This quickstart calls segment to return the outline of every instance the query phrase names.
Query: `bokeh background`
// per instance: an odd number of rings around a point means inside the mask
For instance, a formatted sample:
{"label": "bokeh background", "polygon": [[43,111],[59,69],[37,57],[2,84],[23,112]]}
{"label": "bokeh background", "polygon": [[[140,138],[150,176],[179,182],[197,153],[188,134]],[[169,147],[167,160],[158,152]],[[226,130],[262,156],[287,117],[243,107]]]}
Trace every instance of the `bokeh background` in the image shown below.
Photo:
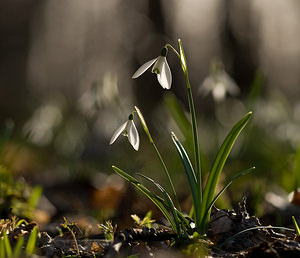
{"label": "bokeh background", "polygon": [[[224,137],[236,121],[252,109],[254,117],[234,148],[222,175],[220,186],[237,171],[256,165],[256,172],[247,176],[231,187],[218,203],[221,208],[232,208],[244,195],[248,196],[248,210],[262,217],[278,207],[277,197],[287,202],[287,195],[300,185],[299,172],[295,169],[296,155],[300,139],[300,46],[299,42],[300,12],[300,2],[295,0],[189,0],[183,1],[161,0],[84,0],[0,1],[0,100],[1,162],[13,177],[33,185],[42,185],[44,197],[49,203],[43,218],[46,222],[67,212],[71,213],[79,210],[86,214],[91,214],[99,220],[111,217],[126,219],[134,212],[145,212],[152,207],[126,183],[112,172],[111,165],[115,164],[130,173],[140,172],[166,183],[162,168],[136,119],[141,138],[140,152],[135,152],[124,138],[109,146],[110,137],[116,128],[125,121],[135,104],[141,109],[151,129],[157,145],[170,168],[183,203],[188,208],[190,203],[182,166],[169,136],[171,129],[177,133],[190,151],[188,137],[182,133],[172,114],[171,105],[176,97],[184,110],[188,110],[184,80],[176,54],[169,50],[168,59],[173,77],[172,91],[168,93],[160,87],[155,77],[149,71],[135,81],[130,78],[141,64],[159,55],[161,47],[168,42],[177,48],[177,38],[181,39],[185,49],[199,122],[199,135],[205,176]],[[221,103],[215,103],[211,95],[203,97],[197,91],[210,72],[210,62],[216,58],[221,60],[226,71],[240,88],[240,96],[229,96]]]}

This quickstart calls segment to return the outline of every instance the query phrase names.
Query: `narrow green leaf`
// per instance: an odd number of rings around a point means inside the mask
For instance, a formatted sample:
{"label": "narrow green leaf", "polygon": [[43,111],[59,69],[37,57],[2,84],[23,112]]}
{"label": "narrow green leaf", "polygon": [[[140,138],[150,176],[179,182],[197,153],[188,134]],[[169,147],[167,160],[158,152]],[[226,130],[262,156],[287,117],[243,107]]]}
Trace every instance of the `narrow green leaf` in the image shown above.
{"label": "narrow green leaf", "polygon": [[20,257],[21,254],[24,241],[24,237],[23,236],[19,237],[19,238],[14,248],[14,251],[13,256],[16,257]]}
{"label": "narrow green leaf", "polygon": [[168,180],[174,196],[178,207],[180,210],[180,207],[176,192],[171,178],[167,168],[164,161],[163,160],[161,155],[152,138],[149,131],[143,116],[140,110],[135,106],[136,111],[141,122],[143,126],[144,130],[148,137],[150,142],[152,145],[160,161],[166,175]]}
{"label": "narrow green leaf", "polygon": [[[200,214],[201,218],[204,218],[205,212],[209,206],[212,201],[214,197],[215,190],[219,179],[220,174],[224,166],[228,156],[232,148],[235,141],[242,130],[251,118],[252,112],[249,112],[234,126],[225,139],[219,150],[210,173],[204,190],[203,197],[203,202],[201,208],[201,212]],[[203,225],[202,230],[208,226],[209,214],[205,222],[202,220]]]}
{"label": "narrow green leaf", "polygon": [[118,174],[131,183],[138,189],[148,197],[161,211],[165,217],[169,222],[174,230],[176,230],[176,226],[170,215],[164,206],[163,201],[164,203],[164,200],[158,196],[152,193],[144,186],[137,180],[125,172],[118,168],[114,166],[112,166],[113,170]]}
{"label": "narrow green leaf", "polygon": [[37,227],[34,227],[31,233],[25,250],[27,255],[29,255],[33,254],[36,246],[37,235],[38,231]]}
{"label": "narrow green leaf", "polygon": [[34,187],[32,191],[30,198],[29,196],[28,202],[29,206],[33,208],[37,208],[35,207],[37,206],[43,190],[41,186],[38,185]]}
{"label": "narrow green leaf", "polygon": [[175,208],[174,204],[171,199],[169,195],[161,185],[156,182],[152,179],[144,175],[138,173],[139,176],[141,176],[146,179],[153,183],[162,193],[164,196],[166,203],[167,201],[168,206],[167,206],[171,212],[174,219],[175,224],[176,228],[176,233],[177,231],[178,235],[182,235],[181,234],[180,222],[176,210],[175,212]]}
{"label": "narrow green leaf", "polygon": [[300,236],[300,229],[294,216],[292,216],[293,223],[296,231],[297,236]]}
{"label": "narrow green leaf", "polygon": [[10,258],[11,256],[12,258],[12,250],[10,242],[5,231],[3,231],[3,239],[5,251],[6,253],[6,257]]}
{"label": "narrow green leaf", "polygon": [[192,135],[190,135],[191,125],[191,124],[181,104],[174,94],[175,93],[169,92],[168,92],[164,94],[164,101],[172,117],[182,133],[186,139],[186,141],[192,141]]}
{"label": "narrow green leaf", "polygon": [[184,148],[176,136],[174,132],[171,132],[171,136],[174,144],[178,152],[183,164],[187,177],[190,187],[193,199],[193,202],[195,209],[196,222],[199,222],[199,210],[200,200],[198,200],[199,192],[200,191],[202,191],[202,189],[197,189],[197,180],[195,175],[194,170],[187,154]]}
{"label": "narrow green leaf", "polygon": [[174,132],[171,132],[171,137],[176,148],[179,154],[185,169],[188,179],[190,186],[193,190],[194,191],[196,192],[197,179],[196,178],[193,167],[187,154],[183,146],[177,137]]}
{"label": "narrow green leaf", "polygon": [[15,227],[19,227],[22,223],[28,224],[26,220],[25,219],[21,219],[17,221]]}
{"label": "narrow green leaf", "polygon": [[[197,181],[197,185],[198,193],[197,200],[202,203],[202,191],[199,190],[200,189],[202,188],[202,177],[201,173],[200,154],[199,143],[198,138],[197,119],[195,111],[194,101],[193,99],[191,87],[189,79],[187,66],[186,61],[186,59],[181,41],[182,40],[178,39],[178,43],[180,51],[180,56],[181,64],[185,79],[187,88],[187,93],[190,111],[191,121],[192,127],[192,131],[194,147],[195,166],[195,170]],[[198,218],[195,222],[199,222]],[[200,225],[196,225],[197,228]]]}
{"label": "narrow green leaf", "polygon": [[5,248],[4,239],[1,239],[0,237],[0,258],[4,258],[5,256]]}
{"label": "narrow green leaf", "polygon": [[240,172],[235,175],[220,191],[214,198],[213,200],[207,208],[205,212],[205,216],[204,216],[203,220],[206,220],[208,215],[209,215],[212,207],[215,203],[217,200],[223,193],[234,181],[240,177],[245,175],[249,173],[254,171],[255,169],[255,167],[254,167],[247,169]]}

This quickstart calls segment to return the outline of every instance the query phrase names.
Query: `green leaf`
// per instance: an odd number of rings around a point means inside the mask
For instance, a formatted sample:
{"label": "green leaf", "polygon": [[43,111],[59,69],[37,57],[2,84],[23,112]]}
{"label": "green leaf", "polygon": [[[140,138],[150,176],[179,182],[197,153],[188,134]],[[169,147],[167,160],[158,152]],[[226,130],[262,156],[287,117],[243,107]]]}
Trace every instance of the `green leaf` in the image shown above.
{"label": "green leaf", "polygon": [[2,257],[0,258],[5,257],[5,250],[4,239],[1,239],[0,237],[0,257]]}
{"label": "green leaf", "polygon": [[220,191],[214,198],[213,200],[207,208],[205,212],[205,215],[203,219],[204,221],[206,218],[210,213],[212,207],[215,203],[217,200],[223,193],[234,181],[240,177],[245,175],[249,173],[254,171],[255,169],[255,167],[254,167],[247,169],[240,172],[233,177]]}
{"label": "green leaf", "polygon": [[42,194],[42,190],[43,191],[41,186],[38,185],[34,187],[31,194],[30,198],[28,199],[28,203],[30,207],[35,208],[36,208],[37,205]]}
{"label": "green leaf", "polygon": [[6,257],[10,258],[11,256],[12,258],[12,250],[10,242],[5,231],[3,229],[3,242],[4,248],[6,252]]}
{"label": "green leaf", "polygon": [[33,254],[36,246],[37,235],[38,231],[37,227],[34,227],[31,233],[25,250],[27,255],[29,255]]}
{"label": "green leaf", "polygon": [[164,94],[164,101],[172,117],[187,141],[191,141],[192,139],[192,135],[190,135],[191,125],[191,124],[185,113],[183,108],[181,104],[176,97],[172,92],[168,92]]}
{"label": "green leaf", "polygon": [[27,223],[25,219],[21,219],[17,221],[15,227],[17,227],[21,226],[22,223],[26,223],[25,224]]}
{"label": "green leaf", "polygon": [[[219,150],[210,173],[204,190],[203,197],[203,201],[200,214],[201,218],[204,218],[205,212],[213,200],[216,187],[222,170],[235,141],[242,130],[249,121],[252,114],[252,112],[249,112],[233,127],[225,139]],[[209,213],[205,222],[202,219],[202,229],[205,231],[208,225]]]}
{"label": "green leaf", "polygon": [[292,216],[293,223],[296,231],[297,236],[300,236],[300,230],[296,220],[294,216]]}
{"label": "green leaf", "polygon": [[174,230],[176,230],[176,226],[170,215],[164,206],[163,202],[165,201],[160,197],[152,193],[144,186],[137,180],[125,172],[118,168],[114,166],[112,166],[113,170],[125,179],[131,183],[138,189],[148,197],[161,211],[165,217],[169,222]]}
{"label": "green leaf", "polygon": [[142,219],[137,215],[136,214],[132,214],[131,217],[135,222],[138,226],[146,226],[150,228],[155,221],[156,220],[151,219],[152,215],[152,211],[150,209],[146,214],[144,218]]}
{"label": "green leaf", "polygon": [[169,210],[170,210],[174,219],[175,224],[176,228],[176,231],[180,237],[181,234],[181,231],[180,224],[177,213],[175,209],[174,203],[172,201],[169,195],[161,185],[156,182],[152,179],[144,175],[138,173],[139,176],[141,176],[146,179],[153,183],[162,193],[164,196],[166,202],[167,202]]}
{"label": "green leaf", "polygon": [[16,257],[20,257],[21,254],[24,241],[24,237],[23,236],[19,237],[19,238],[14,248],[14,251],[13,256]]}
{"label": "green leaf", "polygon": [[171,132],[171,137],[181,159],[185,169],[188,179],[191,189],[196,192],[196,190],[197,180],[195,175],[194,170],[191,163],[189,158],[184,148],[181,143],[178,139],[174,132]]}
{"label": "green leaf", "polygon": [[196,220],[196,222],[199,222],[199,216],[198,218],[199,210],[200,200],[198,200],[198,191],[202,191],[202,189],[197,189],[197,180],[192,165],[188,156],[184,148],[176,136],[174,132],[171,132],[171,136],[180,157],[182,161],[187,177],[190,187],[193,199],[193,203],[195,208]]}
{"label": "green leaf", "polygon": [[144,130],[148,137],[150,142],[152,145],[160,161],[166,175],[173,193],[174,197],[176,198],[176,202],[179,209],[180,209],[180,207],[176,193],[172,180],[170,176],[167,168],[163,160],[161,155],[160,155],[159,151],[156,146],[151,136],[145,121],[143,116],[140,110],[135,106],[136,111],[141,122],[143,126]]}

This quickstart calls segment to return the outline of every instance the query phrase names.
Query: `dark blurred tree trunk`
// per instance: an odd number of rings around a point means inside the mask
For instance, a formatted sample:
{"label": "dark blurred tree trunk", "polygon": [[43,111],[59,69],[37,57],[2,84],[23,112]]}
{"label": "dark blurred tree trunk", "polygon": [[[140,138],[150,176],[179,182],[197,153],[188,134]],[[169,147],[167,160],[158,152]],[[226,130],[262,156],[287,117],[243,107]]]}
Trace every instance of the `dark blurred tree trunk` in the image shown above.
{"label": "dark blurred tree trunk", "polygon": [[[234,8],[234,3],[232,0],[228,0],[223,2],[223,6],[221,5],[222,10],[220,11],[225,13],[224,20],[223,34],[221,35],[222,56],[225,66],[227,70],[235,80],[242,92],[248,92],[250,88],[256,72],[257,68],[257,60],[255,60],[255,54],[253,50],[252,38],[249,39],[253,34],[251,27],[250,10],[248,1],[243,2],[243,9]],[[238,31],[233,28],[233,24],[243,24],[239,26],[244,28],[244,31]],[[243,12],[243,15],[238,15],[231,10],[238,10]]]}
{"label": "dark blurred tree trunk", "polygon": [[161,0],[149,0],[148,3],[149,13],[149,17],[153,23],[153,24],[155,28],[155,32],[163,35],[164,34],[166,33],[165,26],[165,22],[162,7]]}
{"label": "dark blurred tree trunk", "polygon": [[27,109],[26,105],[29,103],[26,98],[27,94],[27,90],[26,69],[29,45],[31,20],[37,1],[20,0],[18,1],[1,1],[0,4],[0,83],[0,125],[2,129],[6,119],[11,118],[16,121],[23,123]]}

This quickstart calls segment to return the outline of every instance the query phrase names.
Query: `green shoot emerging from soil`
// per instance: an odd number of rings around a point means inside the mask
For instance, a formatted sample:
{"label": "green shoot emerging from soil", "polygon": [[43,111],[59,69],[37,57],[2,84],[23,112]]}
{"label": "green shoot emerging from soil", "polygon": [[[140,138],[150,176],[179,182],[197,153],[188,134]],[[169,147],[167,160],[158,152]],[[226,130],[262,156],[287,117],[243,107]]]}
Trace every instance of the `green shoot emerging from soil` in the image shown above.
{"label": "green shoot emerging from soil", "polygon": [[165,89],[170,89],[172,81],[171,71],[166,59],[169,48],[174,51],[180,61],[185,80],[190,114],[191,134],[193,137],[193,154],[194,158],[193,165],[184,147],[174,132],[171,132],[171,138],[183,164],[188,181],[193,201],[193,206],[190,212],[190,219],[181,211],[175,189],[166,165],[151,136],[150,131],[142,114],[138,106],[130,115],[128,121],[121,126],[114,134],[110,143],[113,143],[121,133],[128,137],[129,141],[134,148],[138,150],[139,137],[133,121],[133,115],[137,115],[148,138],[160,162],[168,180],[172,194],[170,195],[161,184],[150,178],[141,174],[137,174],[152,183],[161,192],[161,196],[155,194],[149,190],[138,180],[122,170],[115,166],[112,167],[115,172],[130,182],[150,199],[158,207],[170,224],[173,229],[177,232],[179,238],[191,238],[204,236],[207,232],[210,218],[211,209],[217,199],[235,179],[253,170],[254,168],[247,169],[239,173],[217,194],[215,194],[217,185],[222,171],[229,154],[238,136],[251,118],[252,112],[249,112],[236,123],[228,134],[220,148],[211,169],[205,184],[203,184],[201,170],[200,153],[200,149],[198,137],[197,120],[188,72],[187,63],[182,43],[178,39],[178,51],[168,43],[162,49],[160,56],[147,62],[138,69],[132,78],[136,78],[143,74],[149,67],[153,65],[152,72],[157,74],[157,78],[161,86]]}
{"label": "green shoot emerging from soil", "polygon": [[114,241],[114,234],[116,230],[117,226],[115,225],[114,227],[111,221],[107,221],[103,224],[98,225],[99,227],[100,228],[104,230],[104,234],[107,241],[108,240],[112,242]]}
{"label": "green shoot emerging from soil", "polygon": [[[34,223],[30,225],[23,219],[19,220],[14,216],[12,216],[11,219],[3,220],[2,218],[0,221],[0,257],[6,257],[10,258],[17,257],[30,257],[34,254],[37,247],[38,227]],[[9,235],[14,233],[14,231],[18,226],[23,226],[24,230],[22,230],[20,234],[15,234],[13,238],[15,244],[12,244],[11,240]],[[30,233],[24,228],[30,229]]]}
{"label": "green shoot emerging from soil", "polygon": [[135,223],[138,227],[141,227],[145,226],[150,228],[155,221],[156,220],[151,219],[152,215],[152,211],[148,211],[144,218],[142,219],[137,215],[135,214],[131,215],[131,216]]}
{"label": "green shoot emerging from soil", "polygon": [[293,223],[296,231],[297,236],[300,237],[300,229],[296,220],[294,216],[292,216]]}

